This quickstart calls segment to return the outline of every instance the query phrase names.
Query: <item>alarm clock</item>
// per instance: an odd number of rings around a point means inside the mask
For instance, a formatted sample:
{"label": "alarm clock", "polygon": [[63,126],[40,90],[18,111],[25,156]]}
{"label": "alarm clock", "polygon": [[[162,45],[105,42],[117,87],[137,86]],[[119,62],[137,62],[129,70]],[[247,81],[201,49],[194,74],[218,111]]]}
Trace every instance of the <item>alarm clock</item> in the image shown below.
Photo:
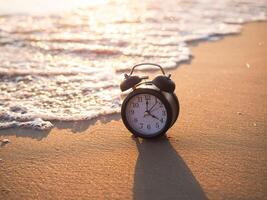
{"label": "alarm clock", "polygon": [[[175,83],[170,79],[171,75],[166,75],[163,69],[160,65],[152,63],[141,63],[133,66],[129,74],[125,74],[125,78],[120,85],[121,92],[124,92],[130,89],[132,90],[128,94],[123,101],[121,109],[121,114],[122,120],[127,129],[134,135],[138,137],[147,138],[154,138],[165,134],[170,127],[174,124],[178,117],[180,108],[178,99],[174,92],[175,88]],[[153,80],[149,81],[149,76],[137,76],[133,74],[135,68],[143,65],[149,65],[159,67],[163,75],[156,76]]]}

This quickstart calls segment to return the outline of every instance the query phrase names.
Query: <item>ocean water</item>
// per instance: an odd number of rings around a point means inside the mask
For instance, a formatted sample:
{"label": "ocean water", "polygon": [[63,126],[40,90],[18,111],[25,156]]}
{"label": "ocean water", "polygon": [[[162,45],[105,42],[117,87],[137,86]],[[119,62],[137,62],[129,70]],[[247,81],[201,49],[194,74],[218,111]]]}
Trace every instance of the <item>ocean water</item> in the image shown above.
{"label": "ocean water", "polygon": [[182,62],[191,59],[189,42],[196,40],[215,40],[226,34],[239,33],[244,22],[266,20],[267,6],[267,0],[167,0],[163,2],[159,0],[148,0],[132,1],[128,0],[98,1],[86,0],[74,1],[48,1],[27,1],[12,0],[0,2],[0,129],[14,127],[23,127],[44,130],[52,128],[54,120],[70,121],[81,120],[88,120],[106,114],[120,112],[120,95],[119,84],[123,77],[122,72],[130,69],[132,65],[142,62],[155,62],[169,69],[175,68]]}

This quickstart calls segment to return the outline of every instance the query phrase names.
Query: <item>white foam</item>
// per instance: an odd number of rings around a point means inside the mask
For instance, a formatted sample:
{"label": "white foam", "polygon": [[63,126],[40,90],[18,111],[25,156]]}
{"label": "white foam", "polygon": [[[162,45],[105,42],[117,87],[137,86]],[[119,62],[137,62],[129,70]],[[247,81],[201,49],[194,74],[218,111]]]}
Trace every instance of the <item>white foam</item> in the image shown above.
{"label": "white foam", "polygon": [[[267,0],[223,0],[219,1],[205,0],[170,0],[163,3],[159,0],[148,0],[135,2],[122,0],[116,0],[98,5],[79,4],[80,7],[66,13],[50,12],[48,16],[43,13],[30,12],[30,14],[14,14],[14,11],[0,17],[0,128],[23,127],[45,130],[53,127],[50,121],[57,120],[69,121],[91,119],[103,115],[120,111],[120,92],[118,86],[122,78],[121,72],[129,69],[135,64],[143,62],[152,62],[161,64],[166,69],[176,68],[178,63],[189,60],[191,56],[189,45],[191,41],[210,40],[218,40],[222,35],[240,33],[243,22],[262,20],[266,20]],[[150,69],[148,66],[139,70]]]}

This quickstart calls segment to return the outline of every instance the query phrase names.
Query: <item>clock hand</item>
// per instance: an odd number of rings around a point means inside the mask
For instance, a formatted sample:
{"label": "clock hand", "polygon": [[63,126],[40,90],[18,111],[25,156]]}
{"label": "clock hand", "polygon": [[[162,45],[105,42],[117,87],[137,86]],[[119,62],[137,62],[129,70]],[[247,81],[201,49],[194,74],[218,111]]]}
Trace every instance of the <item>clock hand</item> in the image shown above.
{"label": "clock hand", "polygon": [[154,100],[156,101],[155,104],[148,110],[149,114],[150,112],[155,106],[158,102],[157,103],[157,99]]}
{"label": "clock hand", "polygon": [[147,117],[145,116],[149,115],[148,106],[149,102],[148,104],[148,100],[146,100],[146,109],[144,113],[144,117]]}
{"label": "clock hand", "polygon": [[150,110],[150,114],[151,113],[159,109],[161,107],[158,103],[159,106],[155,107],[154,108]]}
{"label": "clock hand", "polygon": [[150,114],[151,117],[156,119],[160,121],[159,118],[152,114]]}
{"label": "clock hand", "polygon": [[160,105],[152,110],[151,109],[149,110],[150,112],[151,113],[157,110],[163,106],[159,104]]}

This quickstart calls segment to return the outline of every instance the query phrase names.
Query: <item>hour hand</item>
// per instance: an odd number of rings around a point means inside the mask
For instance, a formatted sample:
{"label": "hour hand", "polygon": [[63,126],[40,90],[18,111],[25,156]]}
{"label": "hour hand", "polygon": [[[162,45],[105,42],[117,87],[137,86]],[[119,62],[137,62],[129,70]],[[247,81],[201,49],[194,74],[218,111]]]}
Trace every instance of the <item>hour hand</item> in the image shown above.
{"label": "hour hand", "polygon": [[151,117],[156,119],[159,120],[159,118],[152,114],[150,114]]}

